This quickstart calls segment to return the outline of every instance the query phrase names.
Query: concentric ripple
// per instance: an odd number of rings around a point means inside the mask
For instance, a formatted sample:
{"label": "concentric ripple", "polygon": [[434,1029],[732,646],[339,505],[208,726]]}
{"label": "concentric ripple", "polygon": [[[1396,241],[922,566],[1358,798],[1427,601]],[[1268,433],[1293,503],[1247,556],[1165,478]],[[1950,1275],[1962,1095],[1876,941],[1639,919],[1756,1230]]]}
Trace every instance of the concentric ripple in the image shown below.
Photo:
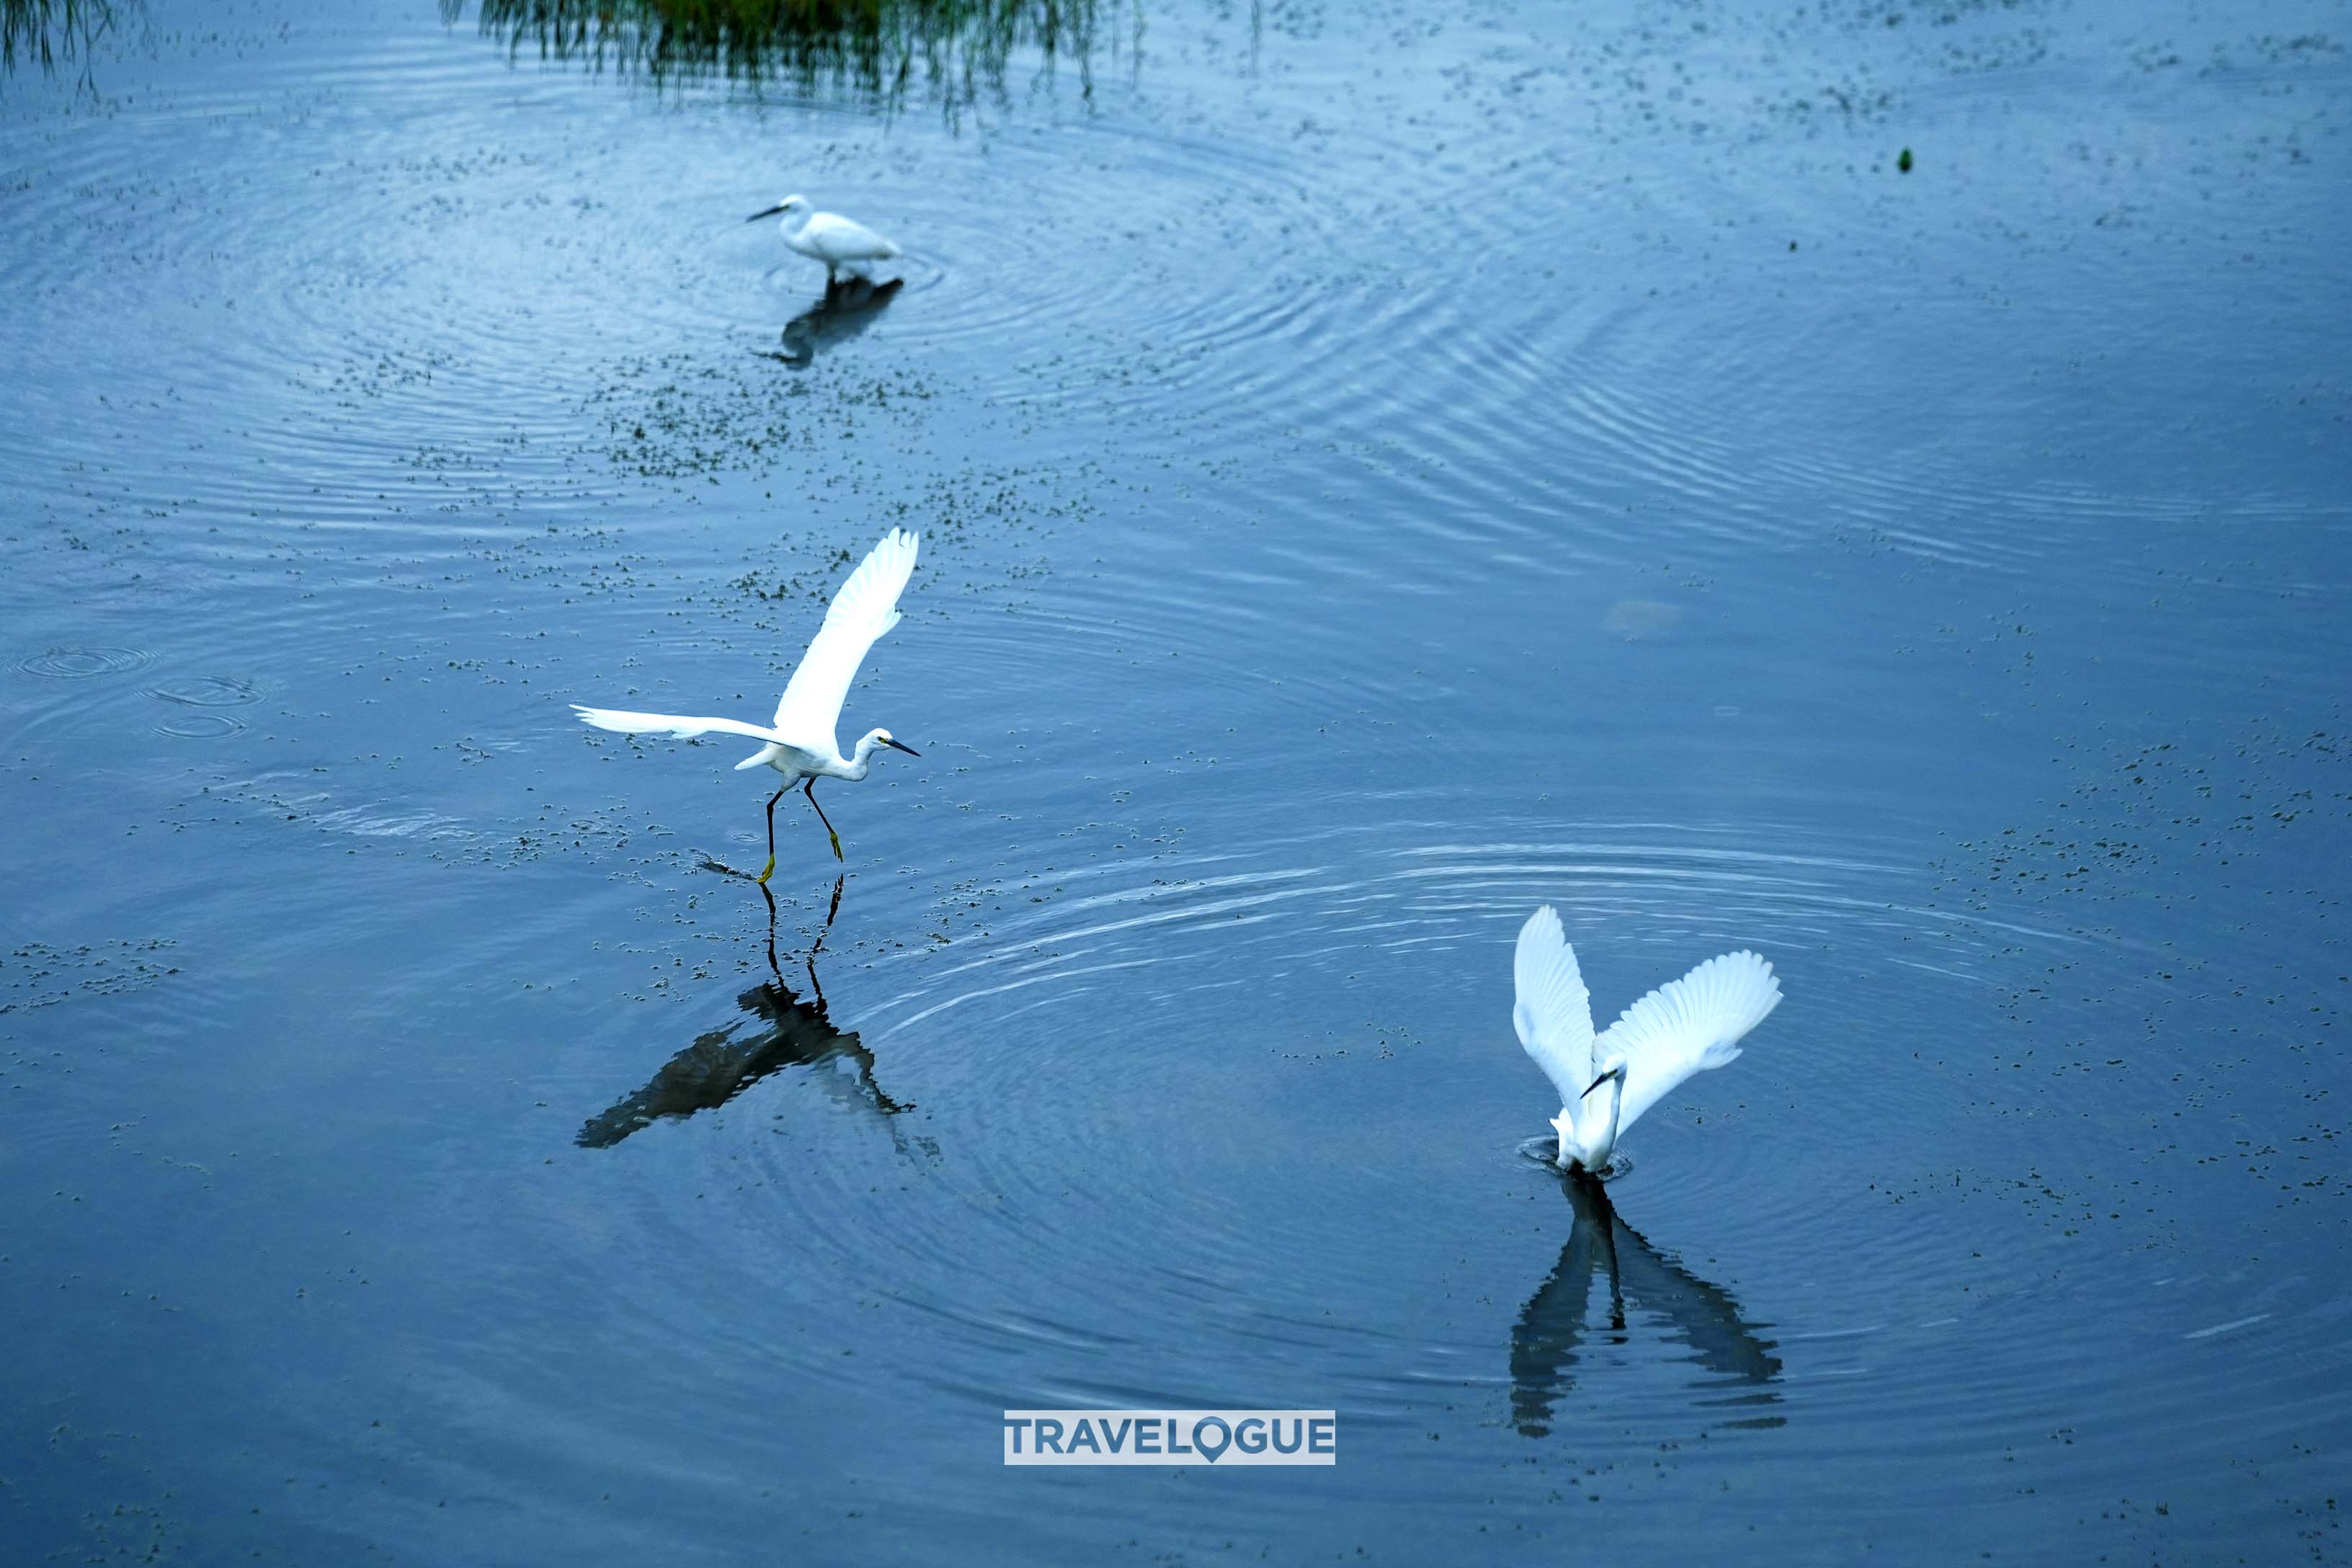
{"label": "concentric ripple", "polygon": [[[1766,833],[1795,849],[1748,852],[1735,836],[1625,823],[1564,838],[1518,834],[1416,843],[1404,825],[1328,835],[1242,857],[1163,856],[1142,881],[1118,868],[1037,879],[1055,889],[972,942],[877,963],[893,991],[856,1020],[877,1083],[922,1109],[908,1118],[785,1087],[663,1143],[700,1174],[668,1173],[631,1197],[654,1232],[695,1227],[677,1197],[719,1181],[767,1193],[791,1217],[749,1210],[707,1266],[745,1277],[848,1278],[927,1326],[950,1363],[1115,1402],[1178,1392],[1154,1380],[1150,1347],[1180,1336],[1210,1378],[1249,1384],[1309,1334],[1359,1407],[1383,1408],[1445,1364],[1500,1369],[1500,1347],[1418,1327],[1406,1301],[1450,1224],[1490,1226],[1549,1178],[1515,1154],[1555,1108],[1509,1033],[1508,943],[1535,902],[1555,902],[1580,945],[1601,1017],[1727,944],[1753,945],[1776,960],[1804,1021],[1767,1023],[1736,1069],[1700,1080],[1642,1127],[1611,1194],[1663,1246],[1681,1225],[1724,1241],[1708,1212],[1739,1194],[1737,1230],[1779,1239],[1740,1265],[1751,1307],[1784,1322],[1807,1271],[1837,1269],[1857,1233],[1888,1269],[1853,1280],[1846,1310],[1819,1330],[1934,1317],[1960,1280],[1947,1237],[1896,1222],[1832,1237],[1801,1217],[1822,1185],[1867,1192],[1870,1171],[1938,1123],[1949,1089],[1917,1071],[1843,1072],[1839,1064],[1886,1035],[1916,1037],[1992,1006],[2015,942],[2057,948],[2079,941],[2058,931],[1979,927],[1924,904],[1900,862]],[[1776,1179],[1790,1114],[1880,1131],[1796,1183]],[[1055,1293],[1075,1278],[1130,1281],[1118,1331]],[[1441,1207],[1407,1236],[1382,1233],[1374,1216],[1433,1199]],[[853,1199],[879,1183],[905,1194],[878,1232]],[[1184,1194],[1145,1227],[1125,1221],[1178,1172]],[[1822,1374],[1819,1355],[1790,1357],[1790,1378]],[[817,1360],[796,1373],[829,1380],[846,1371]],[[1268,1212],[1267,1180],[1297,1197]],[[1670,1382],[1658,1415],[1686,1406]]]}
{"label": "concentric ripple", "polygon": [[147,668],[154,659],[153,654],[130,647],[60,647],[24,657],[15,662],[14,668],[21,673],[54,679],[79,679],[133,672]]}
{"label": "concentric ripple", "polygon": [[[159,0],[89,102],[16,77],[7,93],[15,646],[5,762],[16,914],[0,1075],[16,1205],[0,1276],[33,1301],[0,1382],[45,1429],[14,1481],[49,1552],[103,1556],[145,1496],[180,1555],[639,1561],[1562,1560],[2223,1558],[2321,1545],[2345,1415],[2340,889],[2342,488],[2342,56],[2301,0],[2260,44],[2223,8],[1958,5],[1954,16],[1743,7],[1149,6],[1118,72],[978,105],[954,127],[817,98],[654,86],[515,56],[415,4],[216,8]],[[837,872],[805,807],[780,833],[773,966],[760,889],[692,867],[697,844],[758,865],[761,795],[724,746],[590,741],[570,699],[758,715],[815,624],[835,551],[896,519],[926,534],[907,624],[864,667],[846,721],[899,723],[922,752],[825,800],[849,848]],[[1598,1018],[1734,946],[1772,960],[1788,999],[1732,1062],[1658,1105],[1599,1194],[1544,1162],[1555,1095],[1510,1028],[1512,936],[1539,901],[1567,918]],[[1206,1475],[1010,1479],[996,1458],[998,1413],[1024,1405],[1335,1406],[1351,1448],[1335,1474],[1259,1487]],[[823,273],[743,216],[794,188],[906,245],[888,309],[810,321]],[[798,321],[805,363],[756,359]]]}
{"label": "concentric ripple", "polygon": [[218,712],[198,712],[158,721],[152,728],[155,733],[176,739],[190,740],[218,740],[241,732],[247,727],[244,721],[229,714]]}
{"label": "concentric ripple", "polygon": [[[1322,1390],[1370,1418],[1413,1410],[1433,1387],[1467,1387],[1496,1416],[1600,1395],[1627,1429],[1795,1445],[1800,1466],[1959,1464],[2011,1429],[2021,1400],[2116,1400],[2106,1369],[2065,1348],[2066,1326],[2117,1289],[2160,1302],[2128,1331],[2150,1349],[2203,1332],[2222,1350],[2128,1399],[2151,1431],[2185,1423],[2233,1380],[2252,1379],[2284,1396],[2332,1310],[2326,1291],[2287,1285],[2266,1318],[2239,1323],[2212,1288],[2161,1279],[2123,1224],[2047,1285],[2012,1261],[1986,1279],[1987,1248],[2049,1248],[2080,1184],[2125,1158],[2114,1138],[2075,1134],[2062,1155],[2034,1128],[2048,1091],[2015,1083],[1983,1046],[2026,976],[2128,956],[2072,931],[1942,910],[1900,848],[1781,828],[1706,831],[1633,822],[1439,836],[1401,821],[1228,855],[1181,854],[1026,879],[992,893],[1009,911],[977,940],[876,962],[887,991],[852,1019],[885,1092],[919,1109],[889,1115],[840,1073],[767,1084],[720,1117],[660,1129],[661,1174],[606,1190],[660,1250],[682,1249],[719,1279],[859,1290],[934,1348],[941,1396],[986,1404],[1003,1387],[1044,1389],[1073,1404],[1146,1405],[1213,1387],[1286,1388],[1296,1356],[1312,1354]],[[1598,1020],[1724,947],[1751,945],[1775,961],[1792,1002],[1725,1072],[1701,1076],[1643,1121],[1607,1190],[1622,1226],[1607,1279],[1648,1325],[1631,1338],[1586,1335],[1559,1303],[1593,1261],[1538,1134],[1554,1107],[1509,1032],[1509,942],[1535,902],[1557,904],[1580,948]],[[768,1376],[852,1392],[857,1373],[828,1352],[767,1345]],[[1418,1304],[1430,1281],[1461,1271],[1494,1306],[1433,1324]],[[719,1184],[759,1199],[715,1231],[687,1197]],[[606,1281],[623,1315],[652,1314],[657,1296],[623,1272]],[[1893,1405],[1920,1413],[1892,1449],[1867,1412]],[[1121,1281],[1115,1314],[1079,1282]],[[894,1192],[887,1226],[872,1224],[874,1192]]]}
{"label": "concentric ripple", "polygon": [[245,679],[204,675],[173,679],[152,689],[150,694],[162,700],[190,707],[220,708],[246,705],[258,700],[261,689],[258,682]]}

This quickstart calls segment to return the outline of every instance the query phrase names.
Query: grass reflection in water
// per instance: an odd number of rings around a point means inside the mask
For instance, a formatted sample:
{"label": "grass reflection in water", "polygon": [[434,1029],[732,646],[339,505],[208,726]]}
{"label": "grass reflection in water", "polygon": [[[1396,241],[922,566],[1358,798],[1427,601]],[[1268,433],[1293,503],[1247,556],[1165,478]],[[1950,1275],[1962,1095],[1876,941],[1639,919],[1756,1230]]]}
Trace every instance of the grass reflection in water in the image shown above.
{"label": "grass reflection in water", "polygon": [[[758,87],[771,83],[808,92],[832,89],[895,107],[915,88],[953,108],[1003,93],[1008,63],[1027,55],[1048,75],[1058,58],[1071,58],[1088,90],[1097,10],[1096,0],[481,0],[479,26],[517,55],[535,47],[542,60],[577,63],[666,83],[717,78]],[[444,18],[455,23],[467,9],[462,0],[444,0]]]}

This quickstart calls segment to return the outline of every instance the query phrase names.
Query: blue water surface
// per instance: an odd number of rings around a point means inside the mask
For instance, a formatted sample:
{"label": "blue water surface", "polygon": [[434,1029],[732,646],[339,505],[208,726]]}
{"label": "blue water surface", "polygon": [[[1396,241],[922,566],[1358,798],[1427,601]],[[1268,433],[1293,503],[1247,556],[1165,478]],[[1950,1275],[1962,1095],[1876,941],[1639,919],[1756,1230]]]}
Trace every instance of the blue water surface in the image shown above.
{"label": "blue water surface", "polygon": [[[1140,0],[989,51],[949,31],[896,86],[829,66],[736,72],[425,1],[13,6],[54,43],[1,77],[0,576],[0,1532],[7,1560],[346,1563],[2261,1562],[2338,1560],[2352,1412],[2352,1074],[2346,1066],[2352,552],[2352,18],[2340,0],[1766,5]],[[1787,996],[1733,1067],[1691,1080],[1626,1139],[1630,1168],[1598,1198],[1522,1152],[1557,1108],[1510,1030],[1511,939],[1538,902],[1559,906],[1601,1015],[1729,947],[1770,957]],[[781,806],[774,966],[758,890],[706,867],[765,854],[748,745],[592,734],[568,703],[763,718],[845,571],[890,526],[922,532],[922,564],[844,713],[921,750],[824,792],[846,863],[799,801]],[[1005,1468],[1001,1412],[1069,1406],[1333,1408],[1331,1468]],[[839,297],[750,215],[793,190],[898,237],[898,289]]]}

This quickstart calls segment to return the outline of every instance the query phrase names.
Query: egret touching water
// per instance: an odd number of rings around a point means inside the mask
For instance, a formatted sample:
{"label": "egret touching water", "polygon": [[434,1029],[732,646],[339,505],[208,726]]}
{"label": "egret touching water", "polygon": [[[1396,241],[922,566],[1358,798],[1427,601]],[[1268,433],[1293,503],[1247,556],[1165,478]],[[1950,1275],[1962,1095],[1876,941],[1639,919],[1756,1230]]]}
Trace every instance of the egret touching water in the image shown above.
{"label": "egret touching water", "polygon": [[873,754],[883,746],[919,756],[881,727],[866,732],[848,759],[838,754],[835,726],[848,689],[868,648],[902,618],[896,605],[917,561],[919,536],[895,528],[869,553],[836,593],[822,626],[794,671],[768,728],[732,719],[656,714],[573,706],[584,723],[628,735],[665,733],[684,740],[714,731],[749,736],[766,744],[736,765],[737,772],[765,765],[782,776],[783,784],[766,805],[769,860],[756,879],[764,885],[775,866],[773,809],[786,792],[798,783],[827,831],[837,860],[843,858],[839,837],[814,796],[814,783],[824,776],[858,782],[867,777]]}
{"label": "egret touching water", "polygon": [[897,258],[902,253],[898,244],[852,220],[831,213],[815,211],[806,197],[794,194],[746,220],[752,222],[781,215],[782,237],[788,247],[827,265],[829,283],[836,279],[843,268],[856,272],[866,271],[873,262]]}
{"label": "egret touching water", "polygon": [[1595,1037],[1585,984],[1556,911],[1546,904],[1524,923],[1516,946],[1514,1025],[1524,1048],[1552,1081],[1563,1102],[1556,1127],[1559,1164],[1598,1173],[1607,1166],[1620,1135],[1661,1098],[1698,1071],[1722,1067],[1742,1054],[1738,1042],[1776,1007],[1781,996],[1770,965],[1751,951],[1719,955],[1633,1004],[1606,1032]]}

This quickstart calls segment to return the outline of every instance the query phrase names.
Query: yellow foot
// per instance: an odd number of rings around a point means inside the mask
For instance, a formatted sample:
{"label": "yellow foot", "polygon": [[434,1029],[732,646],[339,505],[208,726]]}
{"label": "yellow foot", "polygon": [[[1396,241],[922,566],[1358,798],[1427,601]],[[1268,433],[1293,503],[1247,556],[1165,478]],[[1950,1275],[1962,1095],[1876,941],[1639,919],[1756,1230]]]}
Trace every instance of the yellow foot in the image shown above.
{"label": "yellow foot", "polygon": [[837,833],[829,833],[832,847],[838,862],[845,859],[838,837]]}
{"label": "yellow foot", "polygon": [[762,870],[754,879],[758,883],[763,885],[771,877],[774,868],[775,861],[774,858],[772,854]]}

